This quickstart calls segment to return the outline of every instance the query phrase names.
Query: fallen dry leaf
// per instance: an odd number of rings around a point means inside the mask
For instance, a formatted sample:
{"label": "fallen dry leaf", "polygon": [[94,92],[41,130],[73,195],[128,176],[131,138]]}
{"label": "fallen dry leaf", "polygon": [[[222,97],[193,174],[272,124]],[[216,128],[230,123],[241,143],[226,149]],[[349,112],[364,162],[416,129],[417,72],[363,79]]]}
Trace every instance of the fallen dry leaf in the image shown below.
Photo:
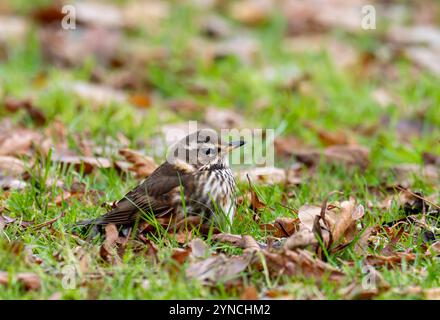
{"label": "fallen dry leaf", "polygon": [[189,246],[191,249],[191,256],[195,258],[202,258],[206,257],[209,252],[209,248],[203,240],[199,238],[195,238],[190,242]]}
{"label": "fallen dry leaf", "polygon": [[241,23],[251,26],[258,25],[267,22],[274,9],[274,5],[273,1],[269,0],[240,0],[232,3],[229,10],[232,17],[233,18]]}
{"label": "fallen dry leaf", "polygon": [[223,109],[218,109],[213,107],[209,107],[206,112],[204,118],[205,122],[210,126],[214,128],[221,129],[234,128],[238,128],[242,127],[244,121],[242,115],[239,114],[231,110]]}
{"label": "fallen dry leaf", "polygon": [[119,259],[116,253],[116,247],[117,241],[119,237],[119,233],[115,225],[113,224],[109,224],[105,226],[105,240],[103,244],[101,245],[100,250],[100,257],[105,261],[113,264],[118,263]]}
{"label": "fallen dry leaf", "polygon": [[127,98],[130,103],[138,108],[142,109],[146,109],[152,106],[152,97],[149,95],[140,93],[136,93],[131,95]]}
{"label": "fallen dry leaf", "polygon": [[117,90],[107,86],[94,84],[85,82],[75,82],[73,83],[66,83],[65,85],[67,90],[74,92],[78,97],[86,101],[94,104],[94,106],[98,107],[106,105],[113,103],[128,103],[128,96],[121,90]]}
{"label": "fallen dry leaf", "polygon": [[[309,277],[313,277],[320,280],[322,277],[327,276],[329,280],[335,281],[339,281],[344,277],[344,273],[339,270],[320,260],[313,258],[312,254],[305,250],[301,250],[297,249],[293,251],[285,249],[278,253],[274,252],[263,251],[267,266],[271,274],[276,277],[282,274],[289,275],[303,275]],[[258,257],[255,257],[256,262],[258,265]]]}
{"label": "fallen dry leaf", "polygon": [[174,99],[167,102],[168,107],[173,111],[180,114],[185,114],[191,116],[202,109],[202,108],[203,107],[193,100],[189,99]]}
{"label": "fallen dry leaf", "polygon": [[0,155],[7,156],[16,156],[20,155],[31,154],[35,146],[42,146],[43,142],[43,138],[41,134],[35,131],[27,129],[21,128],[14,128],[12,131],[0,128]]}
{"label": "fallen dry leaf", "polygon": [[124,148],[126,149],[120,149],[119,152],[128,162],[133,165],[128,169],[135,173],[138,179],[142,179],[150,176],[153,172],[158,166],[155,162],[151,157],[145,156],[136,151],[130,149]]}
{"label": "fallen dry leaf", "polygon": [[38,125],[44,125],[47,121],[46,117],[42,111],[37,107],[33,104],[31,99],[18,99],[10,97],[6,97],[4,102],[6,109],[11,112],[16,112],[20,110],[25,110],[29,115],[34,122]]}
{"label": "fallen dry leaf", "polygon": [[250,249],[247,251],[259,251],[263,245],[260,245],[252,236],[248,235],[243,235],[243,236],[224,233],[220,233],[212,236],[212,240],[214,241],[226,243],[236,247],[246,249]]}
{"label": "fallen dry leaf", "polygon": [[231,234],[225,233],[220,233],[212,236],[212,240],[215,241],[228,243],[234,246],[238,247],[242,247],[243,245],[243,241],[242,236],[238,235]]}
{"label": "fallen dry leaf", "polygon": [[258,300],[259,298],[259,294],[255,286],[249,286],[245,288],[241,294],[240,297],[241,300]]}
{"label": "fallen dry leaf", "polygon": [[343,1],[333,0],[316,0],[314,1],[284,1],[282,10],[288,21],[288,30],[290,35],[296,35],[308,33],[318,33],[327,31],[335,28],[350,32],[358,32],[362,30],[360,23],[361,14],[363,5],[370,4],[364,0]]}
{"label": "fallen dry leaf", "polygon": [[440,76],[440,63],[438,57],[440,50],[440,29],[434,26],[424,25],[416,25],[408,27],[396,26],[390,29],[388,33],[388,38],[391,42],[400,47],[403,47],[403,51],[405,56],[419,66],[433,73],[438,76]]}
{"label": "fallen dry leaf", "polygon": [[312,149],[292,150],[292,155],[295,156],[298,161],[303,163],[307,166],[312,167],[316,167],[322,158],[326,163],[333,164],[337,164],[349,166],[358,166],[365,169],[369,164],[369,150],[365,147],[354,145],[337,145],[326,148],[323,152],[317,149]]}
{"label": "fallen dry leaf", "polygon": [[[310,245],[317,245],[318,241],[315,235],[319,235],[327,249],[331,246],[338,245],[342,247],[354,240],[358,231],[356,227],[356,221],[362,218],[364,214],[364,207],[360,205],[356,207],[354,198],[347,201],[343,201],[342,204],[329,206],[326,200],[322,207],[307,205],[300,208],[298,212],[298,217],[300,221],[299,231],[291,235],[284,245],[288,248],[293,249],[298,247],[303,248]],[[324,208],[324,217],[323,214],[323,207]]]}
{"label": "fallen dry leaf", "polygon": [[394,177],[394,182],[396,185],[400,185],[408,189],[413,183],[415,178],[422,179],[435,183],[439,179],[440,175],[439,170],[436,166],[432,165],[428,165],[422,166],[415,164],[400,164],[392,167],[390,171],[388,168],[388,175],[392,173]]}
{"label": "fallen dry leaf", "polygon": [[[91,57],[94,57],[99,64],[105,65],[109,65],[115,57],[121,41],[121,34],[119,30],[106,28],[97,26],[89,27],[84,27],[77,24],[75,32],[61,28],[57,25],[48,25],[38,30],[38,34],[43,54],[48,60],[57,65],[66,66],[78,66]],[[79,95],[91,98],[95,98],[94,103],[99,98],[106,101],[114,96],[105,97],[104,93],[112,94],[112,90],[107,90],[100,94],[95,86],[90,85],[86,87],[86,85],[80,86],[80,83],[74,83],[69,85],[65,84],[67,89],[71,89]]]}
{"label": "fallen dry leaf", "polygon": [[[16,277],[17,281],[26,289],[24,290],[30,291],[39,290],[41,287],[41,281],[40,277],[36,274],[34,273],[30,273],[24,272],[22,273],[17,273],[15,277]],[[9,281],[9,276],[7,272],[1,271],[0,272],[0,284],[4,285],[8,285]]]}
{"label": "fallen dry leaf", "polygon": [[173,254],[172,252],[171,258],[179,264],[182,264],[186,262],[191,253],[191,249],[189,248],[184,249],[180,248],[176,248],[174,249],[173,250]]}
{"label": "fallen dry leaf", "polygon": [[355,144],[355,142],[352,137],[352,136],[342,131],[334,132],[330,132],[319,127],[313,123],[311,122],[306,122],[305,121],[304,126],[309,129],[316,133],[318,137],[324,146],[343,145]]}
{"label": "fallen dry leaf", "polygon": [[261,224],[260,227],[261,229],[271,233],[274,237],[280,238],[287,237],[291,236],[294,233],[299,230],[299,225],[300,221],[299,219],[284,217],[280,217],[276,218],[275,222],[270,224]]}
{"label": "fallen dry leaf", "polygon": [[216,284],[220,282],[227,282],[235,278],[248,267],[250,261],[249,257],[237,256],[228,257],[220,253],[219,255],[210,257],[204,260],[192,263],[186,271],[187,277],[197,279],[206,284]]}
{"label": "fallen dry leaf", "polygon": [[413,261],[416,259],[416,255],[413,253],[397,253],[391,256],[369,255],[365,258],[365,264],[373,266],[381,266],[394,267],[400,265],[404,260],[408,263]]}
{"label": "fallen dry leaf", "polygon": [[76,171],[80,171],[83,168],[85,174],[89,174],[96,168],[100,168],[107,169],[113,167],[112,163],[109,159],[101,157],[89,157],[85,156],[65,155],[55,153],[52,157],[52,160],[60,163],[67,166],[73,166]]}
{"label": "fallen dry leaf", "polygon": [[256,168],[240,170],[235,173],[236,180],[243,182],[247,181],[247,176],[253,181],[257,183],[274,184],[282,184],[288,182],[287,177],[286,170],[280,168],[272,167],[254,167]]}
{"label": "fallen dry leaf", "polygon": [[25,165],[23,161],[14,157],[6,156],[0,156],[0,175],[5,176],[14,176],[16,177],[22,175],[25,171]]}
{"label": "fallen dry leaf", "polygon": [[318,241],[314,233],[309,230],[308,230],[303,229],[298,231],[293,234],[285,241],[284,246],[286,248],[291,250],[299,248],[305,248],[311,245],[315,246],[318,245]]}

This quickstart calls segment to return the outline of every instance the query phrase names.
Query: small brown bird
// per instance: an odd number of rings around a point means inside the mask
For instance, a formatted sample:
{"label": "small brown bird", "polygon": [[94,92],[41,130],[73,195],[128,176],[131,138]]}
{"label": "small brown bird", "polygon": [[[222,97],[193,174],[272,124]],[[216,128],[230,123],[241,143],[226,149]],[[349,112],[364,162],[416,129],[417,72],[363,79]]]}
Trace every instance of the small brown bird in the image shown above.
{"label": "small brown bird", "polygon": [[203,129],[187,136],[172,147],[165,162],[157,168],[154,172],[135,188],[123,197],[110,212],[96,219],[80,222],[79,225],[106,225],[111,223],[117,225],[133,225],[141,216],[151,214],[157,217],[171,213],[175,216],[198,215],[217,225],[224,223],[231,224],[235,211],[235,198],[236,184],[228,163],[228,155],[230,151],[245,144],[243,140],[229,143],[220,143],[215,131],[210,129]]}

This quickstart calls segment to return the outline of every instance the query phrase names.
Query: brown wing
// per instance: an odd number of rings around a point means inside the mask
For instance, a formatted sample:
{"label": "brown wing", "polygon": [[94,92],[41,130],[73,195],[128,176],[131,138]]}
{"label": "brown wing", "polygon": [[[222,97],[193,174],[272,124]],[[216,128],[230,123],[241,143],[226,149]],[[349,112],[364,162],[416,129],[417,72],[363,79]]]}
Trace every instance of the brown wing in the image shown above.
{"label": "brown wing", "polygon": [[166,162],[158,168],[142,183],[124,196],[124,198],[117,202],[116,207],[106,214],[96,219],[91,221],[87,224],[105,225],[111,223],[118,225],[132,224],[137,219],[139,212],[148,213],[153,213],[155,216],[167,213],[173,209],[170,202],[170,194],[177,187],[181,185],[186,189],[192,186],[192,174],[182,172],[178,170],[172,165]]}

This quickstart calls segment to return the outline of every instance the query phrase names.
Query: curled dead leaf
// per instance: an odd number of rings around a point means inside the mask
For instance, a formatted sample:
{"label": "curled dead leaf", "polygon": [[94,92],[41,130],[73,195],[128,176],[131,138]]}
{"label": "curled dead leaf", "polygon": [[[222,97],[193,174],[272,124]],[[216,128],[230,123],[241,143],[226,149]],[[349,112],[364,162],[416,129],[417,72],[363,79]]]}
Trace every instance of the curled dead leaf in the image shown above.
{"label": "curled dead leaf", "polygon": [[119,233],[115,225],[113,224],[109,224],[105,226],[105,239],[103,244],[101,245],[100,250],[100,255],[103,260],[110,263],[114,264],[118,262],[119,261],[119,257],[117,256],[116,249],[116,245],[119,237]]}

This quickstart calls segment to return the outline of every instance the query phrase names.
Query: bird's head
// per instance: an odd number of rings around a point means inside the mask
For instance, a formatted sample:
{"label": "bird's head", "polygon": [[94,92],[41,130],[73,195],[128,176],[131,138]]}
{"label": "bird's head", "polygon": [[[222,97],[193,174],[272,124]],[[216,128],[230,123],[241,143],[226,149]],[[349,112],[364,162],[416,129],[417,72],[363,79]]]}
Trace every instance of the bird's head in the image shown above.
{"label": "bird's head", "polygon": [[209,129],[201,129],[185,137],[173,146],[167,158],[167,161],[179,167],[185,171],[191,171],[207,169],[213,166],[228,166],[227,156],[231,151],[244,145],[245,141],[242,140],[230,142],[222,142],[215,130]]}

